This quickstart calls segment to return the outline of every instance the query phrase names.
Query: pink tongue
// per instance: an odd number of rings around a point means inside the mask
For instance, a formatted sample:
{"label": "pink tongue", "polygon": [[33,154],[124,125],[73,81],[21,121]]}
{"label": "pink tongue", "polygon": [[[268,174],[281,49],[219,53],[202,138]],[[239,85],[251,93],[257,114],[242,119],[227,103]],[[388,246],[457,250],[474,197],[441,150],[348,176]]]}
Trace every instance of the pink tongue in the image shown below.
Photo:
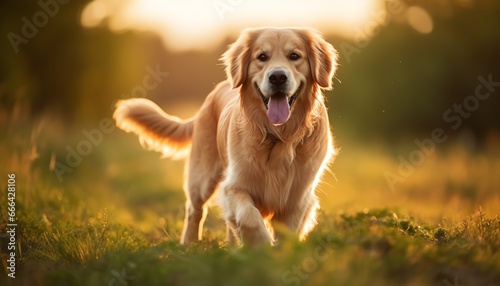
{"label": "pink tongue", "polygon": [[288,104],[288,101],[286,96],[280,96],[278,97],[273,97],[269,98],[267,115],[269,120],[275,125],[279,125],[282,124],[287,121],[288,118],[290,113],[290,108]]}

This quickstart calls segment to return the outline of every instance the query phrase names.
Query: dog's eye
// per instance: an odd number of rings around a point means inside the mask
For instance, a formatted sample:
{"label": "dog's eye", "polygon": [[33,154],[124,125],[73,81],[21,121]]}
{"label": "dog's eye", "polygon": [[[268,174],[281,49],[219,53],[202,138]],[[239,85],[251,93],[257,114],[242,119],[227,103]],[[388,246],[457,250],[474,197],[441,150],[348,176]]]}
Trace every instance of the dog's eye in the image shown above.
{"label": "dog's eye", "polygon": [[268,57],[266,54],[261,54],[256,58],[260,61],[263,62],[267,61]]}
{"label": "dog's eye", "polygon": [[290,60],[295,61],[299,59],[300,57],[301,56],[296,53],[291,53],[289,56]]}

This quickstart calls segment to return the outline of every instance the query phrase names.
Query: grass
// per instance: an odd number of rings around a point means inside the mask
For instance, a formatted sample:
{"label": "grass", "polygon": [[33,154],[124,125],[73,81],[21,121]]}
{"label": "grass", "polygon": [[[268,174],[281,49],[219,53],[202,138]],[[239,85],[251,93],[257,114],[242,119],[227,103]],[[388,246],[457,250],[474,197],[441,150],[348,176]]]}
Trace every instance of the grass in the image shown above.
{"label": "grass", "polygon": [[[327,174],[320,193],[323,208],[318,218],[319,224],[305,242],[298,242],[291,234],[274,247],[240,248],[224,244],[224,226],[214,207],[206,223],[205,240],[190,246],[178,245],[183,220],[182,162],[159,161],[157,154],[141,150],[133,136],[114,131],[70,174],[66,174],[62,183],[58,182],[46,166],[50,165],[50,155],[32,156],[33,144],[26,140],[3,141],[0,154],[7,164],[1,167],[1,174],[16,172],[17,200],[17,245],[19,262],[15,279],[8,278],[6,267],[0,279],[0,285],[398,285],[498,285],[500,278],[500,220],[498,216],[500,153],[493,143],[480,152],[471,152],[458,145],[428,157],[425,163],[394,192],[390,190],[383,176],[385,170],[397,170],[397,157],[382,148],[369,149],[346,143],[333,168],[337,178]],[[8,237],[0,236],[2,263],[6,266]],[[2,183],[0,203],[2,218],[6,218],[6,190]],[[82,138],[73,138],[73,146]],[[6,220],[2,219],[1,229],[5,227]]]}
{"label": "grass", "polygon": [[23,262],[14,285],[281,285],[447,285],[457,279],[461,285],[492,285],[500,280],[499,251],[500,218],[489,218],[480,210],[456,224],[449,224],[438,226],[426,225],[388,209],[378,209],[337,216],[322,214],[320,218],[321,223],[304,244],[289,237],[276,247],[263,247],[258,249],[236,248],[221,243],[222,233],[206,233],[206,240],[188,247],[167,239],[157,242],[150,240],[146,234],[120,224],[107,222],[105,218],[98,220],[87,220],[84,225],[61,221],[50,225],[39,220],[36,215],[23,215],[20,221],[19,240],[23,250]]}

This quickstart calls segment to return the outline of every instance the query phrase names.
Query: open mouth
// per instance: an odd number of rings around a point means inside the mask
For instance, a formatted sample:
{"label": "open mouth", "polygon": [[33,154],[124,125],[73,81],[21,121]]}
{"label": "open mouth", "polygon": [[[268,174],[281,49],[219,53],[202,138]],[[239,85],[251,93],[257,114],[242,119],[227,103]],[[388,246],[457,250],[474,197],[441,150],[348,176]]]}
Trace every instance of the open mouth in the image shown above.
{"label": "open mouth", "polygon": [[[288,100],[288,104],[290,108],[291,108],[297,97],[303,86],[302,82],[297,89]],[[259,85],[255,84],[256,89],[257,89],[266,108],[267,109],[269,109],[269,103],[270,97],[266,97],[262,92],[258,86]],[[272,97],[286,96],[284,94],[280,92],[276,92],[275,94],[271,96]]]}
{"label": "open mouth", "polygon": [[281,92],[276,92],[270,97],[265,97],[260,89],[256,84],[256,87],[267,110],[267,116],[271,123],[277,126],[284,124],[288,119],[290,115],[291,108],[297,97],[303,85],[301,84],[293,94],[289,97],[285,94]]}

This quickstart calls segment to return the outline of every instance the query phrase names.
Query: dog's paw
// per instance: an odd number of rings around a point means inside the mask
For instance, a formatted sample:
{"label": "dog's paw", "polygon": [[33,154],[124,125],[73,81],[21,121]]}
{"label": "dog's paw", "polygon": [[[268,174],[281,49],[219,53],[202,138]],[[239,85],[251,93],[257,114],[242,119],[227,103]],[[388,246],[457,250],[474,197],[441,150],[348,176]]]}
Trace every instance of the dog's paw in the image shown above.
{"label": "dog's paw", "polygon": [[239,231],[240,237],[244,245],[251,246],[251,247],[261,245],[273,245],[273,240],[269,232],[265,227],[261,226],[256,226],[252,227],[246,226],[240,226]]}

